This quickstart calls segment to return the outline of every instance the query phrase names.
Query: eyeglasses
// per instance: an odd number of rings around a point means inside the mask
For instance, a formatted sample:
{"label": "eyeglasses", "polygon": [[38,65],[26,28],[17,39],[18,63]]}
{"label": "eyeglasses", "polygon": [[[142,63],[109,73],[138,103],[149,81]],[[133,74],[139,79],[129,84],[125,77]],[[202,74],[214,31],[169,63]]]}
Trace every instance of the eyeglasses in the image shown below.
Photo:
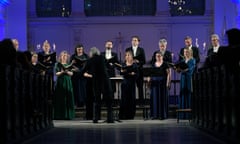
{"label": "eyeglasses", "polygon": [[218,41],[218,39],[213,39],[210,41]]}

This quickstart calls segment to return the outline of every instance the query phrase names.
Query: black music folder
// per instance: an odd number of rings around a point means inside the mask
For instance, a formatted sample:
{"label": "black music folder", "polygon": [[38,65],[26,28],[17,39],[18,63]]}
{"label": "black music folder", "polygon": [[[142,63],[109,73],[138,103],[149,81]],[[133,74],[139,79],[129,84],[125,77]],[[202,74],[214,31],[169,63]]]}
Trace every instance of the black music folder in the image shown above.
{"label": "black music folder", "polygon": [[151,76],[149,77],[154,76],[162,76],[164,73],[162,69],[160,68],[148,67],[144,67],[142,68],[143,76]]}
{"label": "black music folder", "polygon": [[51,68],[50,66],[46,66],[40,62],[37,62],[37,65],[36,65],[38,69],[39,69],[43,71],[45,71]]}
{"label": "black music folder", "polygon": [[48,62],[53,63],[57,62],[56,61],[56,52],[51,53],[46,55],[38,55],[38,58],[41,63],[50,63]]}
{"label": "black music folder", "polygon": [[184,70],[188,68],[187,62],[186,64],[185,61],[179,61],[181,62],[173,63],[168,63],[169,67],[171,67],[175,69],[177,69]]}

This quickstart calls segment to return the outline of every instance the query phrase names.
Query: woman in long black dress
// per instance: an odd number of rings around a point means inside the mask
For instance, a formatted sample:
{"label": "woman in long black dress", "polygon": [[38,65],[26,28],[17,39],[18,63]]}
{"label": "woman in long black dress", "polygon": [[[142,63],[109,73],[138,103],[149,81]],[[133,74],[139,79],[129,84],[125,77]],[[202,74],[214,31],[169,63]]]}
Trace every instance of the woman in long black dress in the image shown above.
{"label": "woman in long black dress", "polygon": [[73,71],[72,81],[73,85],[74,94],[75,104],[76,107],[81,107],[85,105],[86,99],[86,79],[83,75],[83,70],[89,57],[88,56],[84,51],[84,49],[83,45],[79,44],[80,45],[76,45],[75,49],[75,53],[71,56],[70,61],[71,61],[73,65],[77,67],[76,71]]}
{"label": "woman in long black dress", "polygon": [[147,80],[151,82],[151,86],[150,105],[150,114],[152,119],[166,119],[168,116],[168,103],[169,105],[167,91],[170,86],[170,69],[168,65],[168,64],[163,61],[163,56],[161,52],[154,53],[156,61],[152,64],[152,67],[157,68],[155,69],[161,71],[161,75],[157,76],[153,76],[149,79]]}
{"label": "woman in long black dress", "polygon": [[[49,42],[47,41],[49,40],[45,40],[43,43],[42,47],[42,51],[38,52],[38,62],[45,66],[45,67],[49,67],[48,68],[45,72],[45,74],[50,76],[52,80],[52,81],[54,84],[54,68],[56,61],[56,55],[55,48],[54,46],[52,51],[51,48],[51,46]],[[54,89],[54,85],[53,83],[52,85],[52,89]]]}
{"label": "woman in long black dress", "polygon": [[125,56],[125,62],[124,62],[120,71],[120,74],[123,75],[123,81],[121,85],[121,93],[122,91],[121,98],[119,115],[119,119],[134,119],[135,115],[136,107],[136,94],[135,83],[138,76],[138,66],[135,62],[134,64],[133,55],[131,51],[126,51]]}

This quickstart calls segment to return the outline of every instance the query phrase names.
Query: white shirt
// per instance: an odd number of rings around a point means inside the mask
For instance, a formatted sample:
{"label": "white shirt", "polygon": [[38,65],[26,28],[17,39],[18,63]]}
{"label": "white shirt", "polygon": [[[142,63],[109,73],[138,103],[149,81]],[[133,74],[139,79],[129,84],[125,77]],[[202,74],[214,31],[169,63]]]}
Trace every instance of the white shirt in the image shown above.
{"label": "white shirt", "polygon": [[187,48],[191,50],[192,49],[192,45],[191,45]]}
{"label": "white shirt", "polygon": [[133,55],[136,56],[137,48],[137,46],[132,46],[133,50]]}
{"label": "white shirt", "polygon": [[216,53],[218,52],[219,46],[215,47],[213,47],[213,52]]}
{"label": "white shirt", "polygon": [[112,57],[111,52],[111,50],[106,50],[105,53],[106,51],[105,56],[106,57],[104,58],[109,59]]}

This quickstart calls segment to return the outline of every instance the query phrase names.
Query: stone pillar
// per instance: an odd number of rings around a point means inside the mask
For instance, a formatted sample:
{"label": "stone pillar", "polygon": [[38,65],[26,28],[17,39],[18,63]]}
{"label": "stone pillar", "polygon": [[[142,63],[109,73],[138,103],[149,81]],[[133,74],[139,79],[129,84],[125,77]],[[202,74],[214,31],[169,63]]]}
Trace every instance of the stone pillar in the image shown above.
{"label": "stone pillar", "polygon": [[72,8],[71,17],[81,17],[85,16],[84,9],[84,0],[72,0]]}
{"label": "stone pillar", "polygon": [[236,26],[237,24],[237,28],[240,28],[240,3],[238,3],[236,7],[237,11],[236,24],[237,22]]}
{"label": "stone pillar", "polygon": [[219,34],[221,40],[223,45],[228,45],[227,40],[225,32],[229,29],[237,26],[237,16],[238,18],[237,9],[237,3],[235,3],[231,0],[222,0],[220,3],[218,0],[214,0],[214,4],[213,8],[214,12],[213,18],[214,30],[215,33]]}
{"label": "stone pillar", "polygon": [[4,37],[5,33],[5,22],[3,16],[3,12],[4,10],[2,6],[0,6],[0,39],[1,41]]}
{"label": "stone pillar", "polygon": [[28,49],[27,42],[27,0],[17,0],[19,1],[10,2],[10,4],[4,9],[6,9],[5,14],[6,16],[4,18],[7,24],[5,28],[5,37],[11,38],[15,38],[19,40],[19,49],[24,51]]}

